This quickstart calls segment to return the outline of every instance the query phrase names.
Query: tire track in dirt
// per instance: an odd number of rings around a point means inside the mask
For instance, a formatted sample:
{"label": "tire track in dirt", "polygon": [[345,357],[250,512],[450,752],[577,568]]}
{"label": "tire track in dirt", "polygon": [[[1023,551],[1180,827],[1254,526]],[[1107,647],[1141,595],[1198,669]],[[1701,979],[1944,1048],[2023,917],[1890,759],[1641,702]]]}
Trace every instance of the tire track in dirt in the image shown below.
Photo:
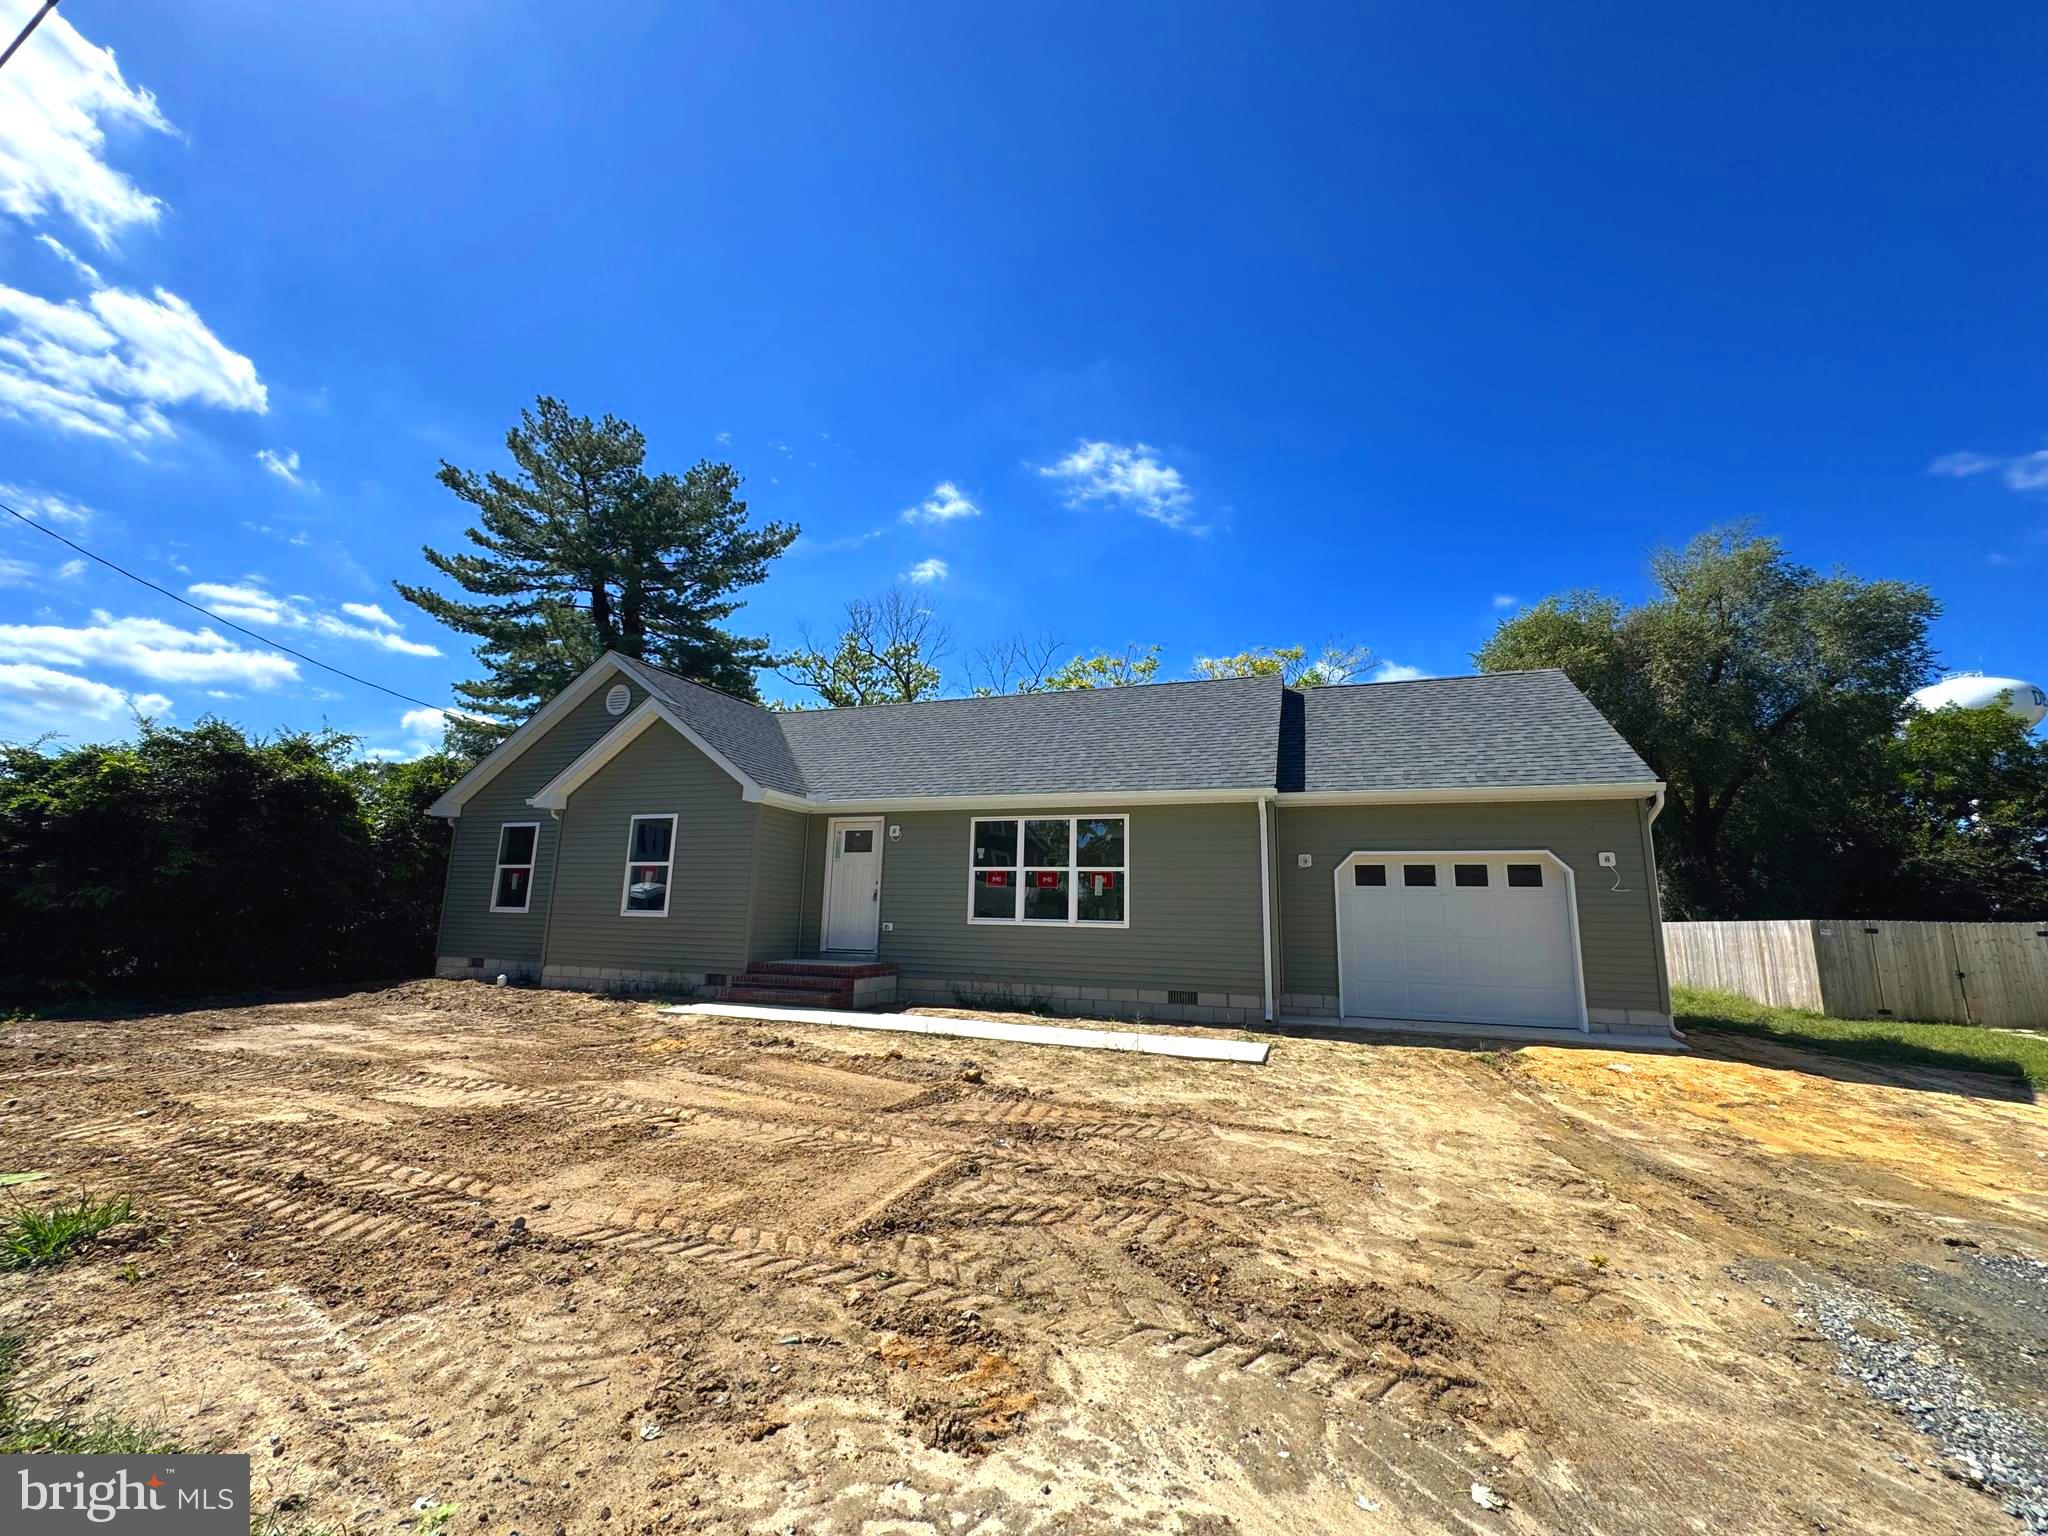
{"label": "tire track in dirt", "polygon": [[[1009,1313],[1016,1301],[1066,1300],[1083,1310],[1133,1313],[1133,1304],[1116,1293],[1045,1281],[1011,1255],[980,1255],[915,1232],[863,1243],[820,1241],[744,1225],[707,1222],[658,1207],[607,1211],[583,1222],[528,1216],[536,1237],[718,1267],[753,1281],[780,1280],[839,1292],[854,1288],[888,1300]],[[187,1131],[134,1150],[151,1163],[196,1184],[215,1201],[289,1221],[314,1240],[358,1249],[365,1242],[398,1240],[425,1225],[467,1230],[482,1206],[501,1197],[491,1184],[464,1172],[438,1172],[303,1136],[254,1145],[221,1133]],[[1316,1394],[1441,1409],[1453,1392],[1480,1389],[1479,1381],[1422,1364],[1401,1366],[1334,1331],[1312,1337],[1297,1329],[1280,1341],[1257,1342],[1201,1330],[1170,1316],[1144,1318],[1088,1341],[1126,1351],[1182,1358],[1194,1378],[1252,1376]],[[1126,1213],[1096,1230],[1119,1241],[1170,1242],[1188,1218],[1157,1208]],[[394,1212],[334,1205],[335,1196],[377,1195],[403,1208]],[[326,1164],[332,1174],[291,1189],[303,1170],[283,1171],[287,1162]],[[1030,1312],[1018,1319],[1049,1333],[1065,1332],[1065,1321]]]}
{"label": "tire track in dirt", "polygon": [[909,1112],[908,1118],[941,1126],[1029,1130],[1033,1135],[1066,1140],[1136,1140],[1162,1142],[1211,1139],[1215,1134],[1209,1126],[1175,1119],[1103,1118],[1098,1113],[1039,1100],[1013,1100],[978,1105],[962,1102]]}
{"label": "tire track in dirt", "polygon": [[514,1328],[453,1331],[446,1324],[463,1322],[440,1307],[384,1320],[360,1313],[336,1314],[289,1284],[230,1296],[218,1321],[320,1406],[326,1428],[349,1434],[383,1431],[387,1439],[409,1439],[402,1427],[449,1403],[479,1412],[519,1448],[539,1452],[551,1438],[550,1426],[519,1414],[545,1398],[609,1380],[645,1342],[616,1325],[593,1329],[587,1318],[528,1317]]}
{"label": "tire track in dirt", "polygon": [[263,1290],[241,1292],[227,1297],[216,1320],[252,1347],[252,1352],[278,1369],[294,1387],[319,1404],[324,1431],[346,1437],[386,1430],[403,1412],[388,1381],[383,1380],[376,1361],[349,1328],[296,1287],[288,1284]]}
{"label": "tire track in dirt", "polygon": [[[420,1090],[487,1097],[529,1108],[568,1113],[591,1112],[633,1116],[652,1130],[676,1129],[710,1119],[750,1137],[793,1150],[831,1147],[950,1156],[965,1152],[1027,1166],[1043,1166],[1065,1175],[1112,1181],[1131,1193],[1191,1200],[1221,1208],[1262,1209],[1278,1216],[1308,1216],[1313,1209],[1283,1190],[1160,1170],[1147,1170],[1136,1176],[1129,1163],[1090,1159],[1069,1143],[1120,1139],[1101,1128],[1143,1124],[1078,1119],[1054,1142],[993,1145],[971,1135],[901,1135],[778,1119],[717,1106],[663,1105],[615,1094],[528,1086],[476,1072],[462,1075],[379,1065],[368,1070],[337,1073],[350,1089]],[[268,1082],[273,1076],[261,1061],[229,1074],[165,1073],[166,1084],[196,1080],[208,1086],[233,1086],[237,1081]],[[123,1116],[61,1133],[58,1139],[79,1139],[108,1132],[129,1123]],[[938,1124],[1000,1128],[1019,1123],[1013,1118],[966,1117]],[[853,1117],[868,1113],[812,1094],[809,1098]],[[730,1080],[698,1073],[711,1085],[731,1092]],[[1158,1140],[1194,1140],[1199,1133],[1190,1134],[1153,1137]]]}
{"label": "tire track in dirt", "polygon": [[[137,1147],[132,1125],[128,1144],[146,1164],[186,1178],[220,1201],[291,1222],[315,1240],[358,1244],[399,1239],[426,1225],[466,1232],[486,1205],[506,1199],[503,1191],[470,1174],[435,1172],[305,1136],[257,1144],[227,1133],[189,1130]],[[693,1220],[664,1208],[609,1207],[578,1223],[549,1214],[525,1215],[533,1235],[579,1244],[718,1262],[748,1275],[836,1286],[881,1279],[883,1296],[960,1305],[995,1301],[979,1273],[984,1257],[956,1250],[922,1234],[904,1234],[879,1243],[821,1243],[766,1229]],[[363,1209],[334,1197],[373,1196],[399,1209]],[[317,1180],[304,1177],[304,1166],[326,1164]],[[280,1163],[303,1165],[287,1173]]]}
{"label": "tire track in dirt", "polygon": [[1487,1390],[1484,1381],[1468,1372],[1417,1358],[1382,1340],[1369,1347],[1339,1330],[1283,1326],[1259,1338],[1198,1326],[1173,1312],[1127,1301],[1109,1304],[1127,1314],[1123,1325],[1098,1325],[1080,1334],[1085,1342],[1179,1362],[1181,1373],[1193,1382],[1211,1383],[1243,1377],[1310,1392],[1320,1400],[1436,1411],[1458,1411]]}

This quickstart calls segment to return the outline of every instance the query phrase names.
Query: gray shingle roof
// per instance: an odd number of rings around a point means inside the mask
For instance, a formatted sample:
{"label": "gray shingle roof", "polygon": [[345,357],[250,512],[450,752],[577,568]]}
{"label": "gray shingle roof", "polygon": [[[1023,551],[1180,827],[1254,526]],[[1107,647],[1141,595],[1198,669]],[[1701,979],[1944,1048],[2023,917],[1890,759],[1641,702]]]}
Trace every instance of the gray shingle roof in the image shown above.
{"label": "gray shingle roof", "polygon": [[813,797],[859,799],[915,795],[1067,793],[1263,787],[1274,783],[1283,690],[1277,678],[1252,678],[789,713],[779,717]]}
{"label": "gray shingle roof", "polygon": [[1302,692],[1302,744],[1299,788],[1308,791],[1435,789],[1654,782],[1657,777],[1561,670],[1542,670],[1310,689]]}
{"label": "gray shingle roof", "polygon": [[629,666],[651,692],[667,703],[708,742],[761,785],[795,795],[806,794],[806,782],[780,723],[781,717],[774,712],[637,661],[629,661]]}
{"label": "gray shingle roof", "polygon": [[1062,794],[1276,787],[1285,792],[1502,787],[1651,782],[1656,777],[1562,672],[1550,670],[1289,691],[1269,677],[781,713],[766,710],[636,662],[641,679],[720,752],[763,786],[824,801],[882,800],[914,796]]}

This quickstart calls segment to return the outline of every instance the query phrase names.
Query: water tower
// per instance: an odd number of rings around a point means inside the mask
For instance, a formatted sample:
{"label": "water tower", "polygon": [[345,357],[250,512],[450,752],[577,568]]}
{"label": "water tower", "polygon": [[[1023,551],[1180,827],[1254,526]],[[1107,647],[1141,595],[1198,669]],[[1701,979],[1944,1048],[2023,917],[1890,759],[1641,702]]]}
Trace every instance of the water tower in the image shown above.
{"label": "water tower", "polygon": [[2000,705],[2031,729],[2048,716],[2048,693],[2033,683],[2013,677],[1991,676],[1980,673],[1954,673],[1911,694],[1912,701],[1924,710],[1933,711],[1952,705],[1964,708],[1973,708]]}

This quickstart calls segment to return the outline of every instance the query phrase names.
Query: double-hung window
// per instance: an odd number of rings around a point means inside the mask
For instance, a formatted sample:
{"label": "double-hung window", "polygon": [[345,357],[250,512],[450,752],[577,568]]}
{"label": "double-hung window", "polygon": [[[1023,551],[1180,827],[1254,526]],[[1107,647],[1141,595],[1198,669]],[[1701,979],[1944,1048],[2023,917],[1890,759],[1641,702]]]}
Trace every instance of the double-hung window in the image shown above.
{"label": "double-hung window", "polygon": [[1118,816],[976,818],[971,822],[969,922],[1119,926],[1128,925],[1128,817]]}
{"label": "double-hung window", "polygon": [[628,851],[622,896],[621,916],[664,917],[668,911],[677,817],[673,814],[633,815],[629,825]]}
{"label": "double-hung window", "polygon": [[522,913],[529,910],[539,823],[501,825],[492,891],[491,912]]}

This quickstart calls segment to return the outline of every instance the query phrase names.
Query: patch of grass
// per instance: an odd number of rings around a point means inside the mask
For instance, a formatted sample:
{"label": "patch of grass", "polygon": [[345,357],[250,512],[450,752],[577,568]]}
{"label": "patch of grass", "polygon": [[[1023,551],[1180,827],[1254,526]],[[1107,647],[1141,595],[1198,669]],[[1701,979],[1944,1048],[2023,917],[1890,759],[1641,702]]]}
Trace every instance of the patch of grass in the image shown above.
{"label": "patch of grass", "polygon": [[31,1269],[61,1263],[109,1228],[133,1220],[133,1204],[127,1197],[97,1198],[81,1193],[74,1202],[57,1204],[44,1209],[22,1206],[0,1221],[0,1271]]}
{"label": "patch of grass", "polygon": [[1804,1010],[1774,1007],[1732,994],[1684,987],[1673,987],[1674,1018],[1682,1030],[1719,1030],[1865,1062],[1971,1071],[2028,1082],[2037,1091],[2048,1090],[2048,1039],[1982,1027],[1883,1020],[1862,1021],[1834,1019]]}
{"label": "patch of grass", "polygon": [[82,1421],[63,1417],[38,1418],[28,1413],[15,1394],[15,1383],[24,1342],[20,1334],[0,1335],[0,1454],[102,1454],[147,1455],[177,1453],[182,1448],[170,1438],[155,1431],[123,1423],[109,1415]]}

